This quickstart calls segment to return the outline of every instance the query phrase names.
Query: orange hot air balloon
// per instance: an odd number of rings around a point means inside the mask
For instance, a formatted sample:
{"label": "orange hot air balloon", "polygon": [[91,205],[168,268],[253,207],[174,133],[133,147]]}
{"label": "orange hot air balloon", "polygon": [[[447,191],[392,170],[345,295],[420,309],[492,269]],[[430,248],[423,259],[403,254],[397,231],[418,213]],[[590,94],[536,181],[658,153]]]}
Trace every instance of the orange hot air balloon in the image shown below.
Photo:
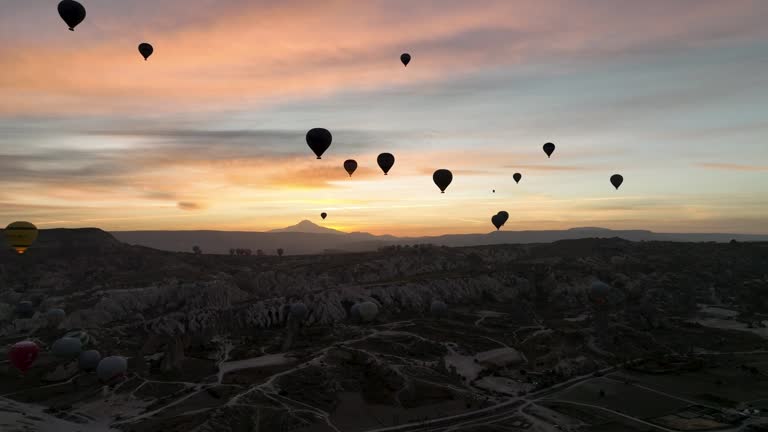
{"label": "orange hot air balloon", "polygon": [[19,254],[23,254],[35,241],[38,235],[38,230],[36,226],[31,223],[22,221],[18,221],[12,223],[7,226],[4,232],[8,244]]}

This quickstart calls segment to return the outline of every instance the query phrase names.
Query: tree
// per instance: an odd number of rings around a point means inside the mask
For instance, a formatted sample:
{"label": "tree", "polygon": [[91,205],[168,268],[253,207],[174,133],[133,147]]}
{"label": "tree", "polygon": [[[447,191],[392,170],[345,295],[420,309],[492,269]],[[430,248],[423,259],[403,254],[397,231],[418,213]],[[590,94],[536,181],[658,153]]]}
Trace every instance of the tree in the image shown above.
{"label": "tree", "polygon": [[194,254],[198,255],[202,254],[202,251],[199,246],[195,245],[192,249]]}
{"label": "tree", "polygon": [[234,248],[230,248],[229,251],[230,256],[234,256],[236,251]]}
{"label": "tree", "polygon": [[284,253],[284,250],[282,248],[278,248],[277,251],[278,256],[282,257]]}
{"label": "tree", "polygon": [[264,253],[262,249],[257,249],[256,254],[258,256],[264,256]]}
{"label": "tree", "polygon": [[249,256],[253,255],[252,254],[252,250],[249,248],[245,249],[244,250],[244,255]]}

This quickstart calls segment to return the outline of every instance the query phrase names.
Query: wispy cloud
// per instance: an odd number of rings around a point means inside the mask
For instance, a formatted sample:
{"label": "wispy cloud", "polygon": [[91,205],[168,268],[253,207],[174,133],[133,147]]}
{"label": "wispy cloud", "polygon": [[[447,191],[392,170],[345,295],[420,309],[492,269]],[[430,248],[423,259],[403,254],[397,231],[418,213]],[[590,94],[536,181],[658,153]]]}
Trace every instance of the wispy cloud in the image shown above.
{"label": "wispy cloud", "polygon": [[768,171],[768,165],[748,165],[744,164],[722,163],[699,163],[695,165],[702,168],[719,170],[736,171]]}

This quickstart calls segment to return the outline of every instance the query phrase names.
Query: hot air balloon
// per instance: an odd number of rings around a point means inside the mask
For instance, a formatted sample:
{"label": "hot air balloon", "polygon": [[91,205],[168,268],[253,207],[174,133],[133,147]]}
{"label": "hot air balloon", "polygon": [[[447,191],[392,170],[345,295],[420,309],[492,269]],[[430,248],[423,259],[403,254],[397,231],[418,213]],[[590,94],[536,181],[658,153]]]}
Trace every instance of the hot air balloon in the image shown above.
{"label": "hot air balloon", "polygon": [[433,174],[433,181],[438,187],[441,191],[443,194],[445,190],[451,183],[453,178],[452,174],[449,170],[445,169],[437,169]]}
{"label": "hot air balloon", "polygon": [[322,154],[328,149],[332,141],[332,135],[327,129],[321,128],[312,128],[306,135],[306,141],[308,145],[316,155],[317,159],[321,159]]}
{"label": "hot air balloon", "polygon": [[509,216],[508,212],[504,211],[501,211],[497,213],[500,218],[500,219],[502,226],[506,223],[509,218]]}
{"label": "hot air balloon", "polygon": [[613,186],[618,190],[618,189],[621,185],[623,182],[623,176],[619,174],[615,174],[610,177],[610,181]]}
{"label": "hot air balloon", "polygon": [[47,311],[46,318],[50,326],[56,327],[62,323],[65,318],[66,314],[64,310],[59,308],[55,308]]}
{"label": "hot air balloon", "polygon": [[439,300],[433,300],[430,306],[430,313],[435,316],[439,317],[443,316],[447,313],[448,309],[446,304],[443,302]]}
{"label": "hot air balloon", "polygon": [[290,316],[293,321],[298,322],[303,322],[307,317],[309,312],[307,307],[304,303],[299,302],[293,303],[290,307]]}
{"label": "hot air balloon", "polygon": [[17,221],[8,225],[4,231],[4,233],[7,243],[19,254],[23,254],[35,241],[37,239],[38,233],[36,226],[31,223],[23,221]]}
{"label": "hot air balloon", "polygon": [[98,366],[101,359],[101,354],[96,350],[88,350],[80,353],[78,360],[78,365],[81,370],[86,371],[91,371],[95,370]]}
{"label": "hot air balloon", "polygon": [[87,332],[80,330],[74,330],[65,334],[64,338],[74,338],[79,339],[83,347],[89,346],[95,344],[95,342],[91,336]]}
{"label": "hot air balloon", "polygon": [[354,303],[350,309],[349,315],[351,320],[356,322],[361,320],[360,311],[360,303]]}
{"label": "hot air balloon", "polygon": [[54,342],[51,348],[51,352],[58,357],[66,359],[73,358],[79,355],[82,350],[82,344],[80,339],[71,337],[64,337]]}
{"label": "hot air balloon", "polygon": [[502,218],[499,214],[495,214],[497,215],[492,216],[491,220],[493,225],[495,226],[497,230],[499,230],[503,224],[502,222]]}
{"label": "hot air balloon", "polygon": [[61,17],[69,27],[69,31],[74,31],[74,28],[83,21],[86,16],[86,10],[81,4],[73,0],[62,0],[58,5],[58,12]]}
{"label": "hot air balloon", "polygon": [[547,143],[543,145],[543,149],[546,154],[547,154],[548,158],[552,155],[551,154],[555,151],[555,145],[552,143]]}
{"label": "hot air balloon", "polygon": [[357,162],[354,160],[350,159],[345,161],[343,165],[346,172],[348,172],[349,176],[351,177],[352,175],[356,170],[358,166]]}
{"label": "hot air balloon", "polygon": [[400,57],[401,61],[404,65],[405,66],[407,66],[411,60],[411,55],[407,53],[403,53]]}
{"label": "hot air balloon", "polygon": [[138,49],[141,55],[144,57],[145,61],[151,56],[154,50],[152,45],[148,43],[144,42],[144,43],[139,44]]}
{"label": "hot air balloon", "polygon": [[384,173],[386,175],[395,163],[395,158],[392,154],[388,153],[381,153],[377,158],[377,163]]}
{"label": "hot air balloon", "polygon": [[606,304],[611,290],[610,286],[603,282],[598,280],[592,282],[589,293],[589,298],[594,304],[598,306],[602,306]]}
{"label": "hot air balloon", "polygon": [[494,190],[493,188],[492,193],[495,193],[495,189]]}
{"label": "hot air balloon", "polygon": [[517,184],[518,184],[522,177],[520,173],[514,173],[513,176],[513,178]]}
{"label": "hot air balloon", "polygon": [[35,312],[35,309],[31,301],[20,301],[16,306],[15,311],[16,315],[20,317],[25,319],[33,317]]}
{"label": "hot air balloon", "polygon": [[321,213],[321,217],[324,221],[326,219],[327,215],[326,211]]}
{"label": "hot air balloon", "polygon": [[377,316],[379,309],[376,303],[370,301],[367,301],[360,303],[359,308],[360,319],[364,322],[369,322],[373,320]]}
{"label": "hot air balloon", "polygon": [[103,382],[108,382],[124,376],[127,370],[127,361],[124,357],[118,356],[110,356],[99,361],[96,371],[98,379]]}
{"label": "hot air balloon", "polygon": [[22,341],[13,345],[9,351],[9,359],[12,365],[18,369],[23,373],[26,373],[35,361],[39,353],[39,347],[33,341]]}

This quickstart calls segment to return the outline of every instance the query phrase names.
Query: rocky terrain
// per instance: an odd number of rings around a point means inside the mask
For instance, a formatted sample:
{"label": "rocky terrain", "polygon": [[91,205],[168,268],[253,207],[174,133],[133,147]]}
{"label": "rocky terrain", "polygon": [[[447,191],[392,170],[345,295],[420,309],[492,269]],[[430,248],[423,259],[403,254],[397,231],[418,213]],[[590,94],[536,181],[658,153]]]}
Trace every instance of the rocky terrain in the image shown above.
{"label": "rocky terrain", "polygon": [[[617,238],[567,240],[544,244],[498,245],[453,248],[428,245],[395,245],[364,253],[287,256],[236,256],[165,252],[122,243],[101,230],[46,230],[35,247],[22,257],[0,251],[0,334],[4,347],[29,338],[43,349],[29,373],[22,375],[5,360],[0,366],[0,424],[3,430],[162,431],[279,431],[446,430],[462,424],[465,430],[628,430],[625,423],[614,429],[561,407],[566,402],[540,402],[556,389],[604,373],[620,372],[673,357],[758,352],[766,347],[763,321],[768,313],[768,243],[701,243],[633,242]],[[128,358],[128,376],[105,386],[91,373],[79,372],[76,361],[58,359],[49,352],[54,341],[73,329],[86,332],[89,347]],[[371,322],[360,322],[351,309],[366,300],[377,304],[379,312]],[[611,291],[597,304],[590,291],[596,279],[607,283]],[[64,308],[67,318],[54,327],[45,320],[46,310]],[[15,304],[30,300],[36,312],[29,319],[16,316]],[[304,303],[309,312],[299,321],[291,317],[289,304]],[[430,306],[439,299],[448,309],[437,314]],[[752,377],[750,383],[761,383],[765,373]],[[734,409],[746,402],[733,395]]]}

